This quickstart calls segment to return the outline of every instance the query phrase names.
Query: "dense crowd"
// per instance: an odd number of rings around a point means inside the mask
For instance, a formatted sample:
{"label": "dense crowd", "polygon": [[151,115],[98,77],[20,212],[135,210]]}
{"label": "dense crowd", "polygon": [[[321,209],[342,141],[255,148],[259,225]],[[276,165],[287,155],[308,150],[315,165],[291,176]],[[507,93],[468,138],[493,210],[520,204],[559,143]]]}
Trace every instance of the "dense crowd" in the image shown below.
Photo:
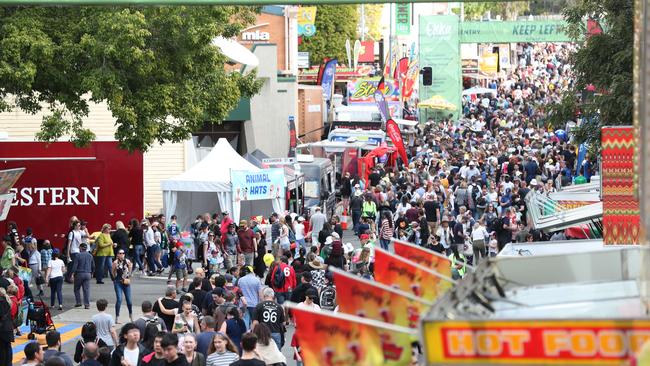
{"label": "dense crowd", "polygon": [[[283,305],[287,300],[310,309],[336,310],[336,291],[329,268],[333,266],[372,280],[375,245],[388,250],[394,237],[443,253],[451,259],[453,278],[463,278],[467,264],[477,264],[487,256],[494,256],[506,243],[547,240],[548,235],[533,228],[527,214],[526,196],[532,192],[547,195],[568,185],[588,182],[595,171],[595,163],[589,156],[580,161],[566,131],[550,131],[544,124],[545,106],[557,102],[561,92],[574,83],[567,57],[573,49],[569,44],[519,44],[517,60],[505,78],[487,83],[494,92],[464,98],[461,119],[430,120],[418,126],[409,151],[410,159],[401,168],[377,163],[366,179],[346,173],[337,182],[341,200],[330,217],[317,206],[309,217],[287,212],[235,222],[228,213],[198,215],[190,228],[180,228],[174,215],[168,221],[164,215],[103,225],[99,233],[91,235],[84,221],[72,216],[64,249],[58,251],[46,240],[39,244],[30,228],[21,236],[14,222],[2,243],[0,296],[0,365],[11,364],[10,342],[20,333],[22,303],[32,304],[50,287],[49,306],[63,309],[63,282],[73,283],[76,307],[91,308],[90,280],[102,285],[105,279],[112,280],[116,299],[111,305],[105,298],[95,301],[96,312],[83,327],[73,356],[61,352],[61,336],[56,330],[46,330],[47,351],[34,341],[25,346],[25,364],[106,366],[173,365],[179,366],[280,365],[288,363],[282,350],[290,349],[297,364],[301,364],[300,341],[287,335],[287,327],[294,326],[291,314]],[[134,320],[130,282],[146,276],[164,275],[166,270],[167,287],[161,297],[140,303],[143,316]],[[117,330],[122,300],[128,305],[128,321]],[[114,304],[114,316],[108,309]]]}

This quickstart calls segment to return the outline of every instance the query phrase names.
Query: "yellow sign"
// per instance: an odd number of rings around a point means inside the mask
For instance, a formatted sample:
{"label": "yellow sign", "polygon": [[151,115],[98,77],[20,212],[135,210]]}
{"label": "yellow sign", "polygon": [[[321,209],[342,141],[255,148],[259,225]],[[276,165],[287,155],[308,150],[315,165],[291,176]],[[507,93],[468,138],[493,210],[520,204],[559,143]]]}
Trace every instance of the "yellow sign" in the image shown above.
{"label": "yellow sign", "polygon": [[315,26],[315,21],[316,17],[317,7],[313,6],[308,7],[300,7],[298,11],[297,19],[298,25],[298,36],[304,36],[308,37],[314,35],[316,31]]}
{"label": "yellow sign", "polygon": [[479,70],[486,73],[497,73],[498,59],[498,54],[494,53],[486,53],[481,56],[479,62]]}

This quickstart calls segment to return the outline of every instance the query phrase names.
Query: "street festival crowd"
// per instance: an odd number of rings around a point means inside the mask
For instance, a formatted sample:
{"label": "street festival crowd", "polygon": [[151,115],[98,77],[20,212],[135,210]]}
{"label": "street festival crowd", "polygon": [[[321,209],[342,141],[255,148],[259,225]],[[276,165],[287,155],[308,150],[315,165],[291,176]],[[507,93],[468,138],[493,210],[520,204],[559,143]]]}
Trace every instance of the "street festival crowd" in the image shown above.
{"label": "street festival crowd", "polygon": [[[573,81],[568,58],[573,46],[566,44],[519,44],[517,63],[505,78],[488,82],[494,93],[464,97],[461,118],[455,122],[447,118],[418,125],[416,138],[408,144],[410,160],[399,169],[377,164],[366,180],[346,173],[339,180],[340,202],[331,218],[317,207],[309,218],[286,212],[234,222],[228,212],[199,215],[189,229],[177,226],[176,217],[160,216],[102,225],[100,235],[92,236],[87,226],[100,225],[71,217],[67,241],[60,252],[46,240],[37,246],[37,233],[28,228],[22,232],[14,222],[2,243],[0,262],[0,365],[11,365],[11,344],[26,321],[22,305],[35,303],[49,286],[49,306],[63,309],[62,294],[64,281],[73,284],[75,307],[96,308],[92,320],[83,325],[74,355],[61,352],[61,335],[53,329],[46,332],[47,351],[36,340],[26,344],[24,365],[137,366],[141,365],[210,366],[233,365],[282,365],[290,363],[281,350],[289,349],[296,363],[301,364],[300,343],[310,341],[288,336],[287,327],[295,326],[290,312],[281,305],[288,300],[308,309],[337,311],[336,288],[328,268],[335,267],[372,280],[375,247],[389,250],[391,239],[400,239],[449,256],[453,279],[463,278],[467,267],[495,254],[507,243],[550,240],[548,235],[531,228],[524,198],[533,191],[546,195],[568,185],[589,182],[597,164],[588,157],[578,165],[575,146],[571,144],[565,131],[550,131],[544,123],[546,105],[558,102],[560,95]],[[159,274],[167,275],[167,287],[161,297],[140,303],[143,317],[132,318],[131,281]],[[96,299],[91,303],[90,280],[100,284],[112,280],[116,299]],[[119,314],[122,302],[127,303],[128,315]],[[184,232],[190,233],[191,246],[184,242]],[[351,236],[357,236],[360,247],[351,244]],[[117,323],[127,318],[118,332]]]}

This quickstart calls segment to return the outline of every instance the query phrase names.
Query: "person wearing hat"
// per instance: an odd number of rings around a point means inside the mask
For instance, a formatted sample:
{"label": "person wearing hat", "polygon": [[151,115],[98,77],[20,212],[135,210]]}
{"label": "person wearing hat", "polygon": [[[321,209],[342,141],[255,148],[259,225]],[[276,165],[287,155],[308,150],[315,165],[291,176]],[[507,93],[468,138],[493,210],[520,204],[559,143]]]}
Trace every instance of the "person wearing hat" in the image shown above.
{"label": "person wearing hat", "polygon": [[441,224],[436,233],[436,238],[441,248],[447,255],[451,254],[450,248],[453,242],[453,234],[452,230],[449,225],[449,220],[447,216],[443,216],[442,221],[441,219]]}
{"label": "person wearing hat", "polygon": [[72,265],[71,272],[71,279],[74,283],[75,307],[82,307],[80,290],[83,290],[83,304],[85,309],[89,309],[90,299],[90,283],[91,275],[94,271],[95,267],[94,258],[87,250],[88,247],[86,243],[80,243],[80,251]]}
{"label": "person wearing hat", "polygon": [[362,214],[363,199],[361,189],[356,189],[354,196],[350,200],[349,208],[351,212],[352,219],[353,225],[353,229],[356,235],[359,235],[358,228],[359,224]]}

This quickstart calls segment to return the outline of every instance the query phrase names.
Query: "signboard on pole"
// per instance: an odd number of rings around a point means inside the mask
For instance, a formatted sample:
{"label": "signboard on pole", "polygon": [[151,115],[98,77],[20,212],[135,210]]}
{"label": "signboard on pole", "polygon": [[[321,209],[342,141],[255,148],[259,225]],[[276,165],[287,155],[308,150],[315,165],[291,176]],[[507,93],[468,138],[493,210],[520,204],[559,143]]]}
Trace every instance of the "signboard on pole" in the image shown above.
{"label": "signboard on pole", "polygon": [[574,41],[563,31],[567,23],[563,20],[543,20],[541,21],[520,21],[462,22],[460,25],[460,43],[502,43],[567,42]]}
{"label": "signboard on pole", "polygon": [[287,185],[283,169],[275,168],[270,169],[263,169],[256,171],[239,171],[235,170],[231,171],[231,177],[233,198],[234,202],[243,201],[274,199],[284,197],[285,189]]}
{"label": "signboard on pole", "polygon": [[395,5],[395,33],[399,36],[403,36],[410,35],[411,15],[411,3],[399,3]]}
{"label": "signboard on pole", "polygon": [[434,71],[432,77],[432,86],[425,86],[420,82],[420,100],[426,100],[434,96],[439,96],[455,106],[455,115],[461,108],[461,67],[459,33],[459,21],[456,15],[440,15],[438,16],[420,16],[419,45],[420,67],[431,67]]}
{"label": "signboard on pole", "polygon": [[268,158],[262,159],[262,163],[269,166],[274,165],[291,165],[295,163],[295,157],[288,157],[286,158]]}
{"label": "signboard on pole", "polygon": [[551,320],[529,319],[520,320],[493,321],[487,320],[450,321],[424,320],[422,328],[426,360],[428,365],[480,364],[516,365],[545,365],[549,364],[564,365],[622,365],[638,352],[646,341],[650,340],[650,320]]}
{"label": "signboard on pole", "polygon": [[307,6],[301,6],[298,11],[297,17],[298,29],[298,36],[309,37],[315,35],[316,31],[315,24],[315,20],[317,11],[317,7],[313,6],[305,7]]}

